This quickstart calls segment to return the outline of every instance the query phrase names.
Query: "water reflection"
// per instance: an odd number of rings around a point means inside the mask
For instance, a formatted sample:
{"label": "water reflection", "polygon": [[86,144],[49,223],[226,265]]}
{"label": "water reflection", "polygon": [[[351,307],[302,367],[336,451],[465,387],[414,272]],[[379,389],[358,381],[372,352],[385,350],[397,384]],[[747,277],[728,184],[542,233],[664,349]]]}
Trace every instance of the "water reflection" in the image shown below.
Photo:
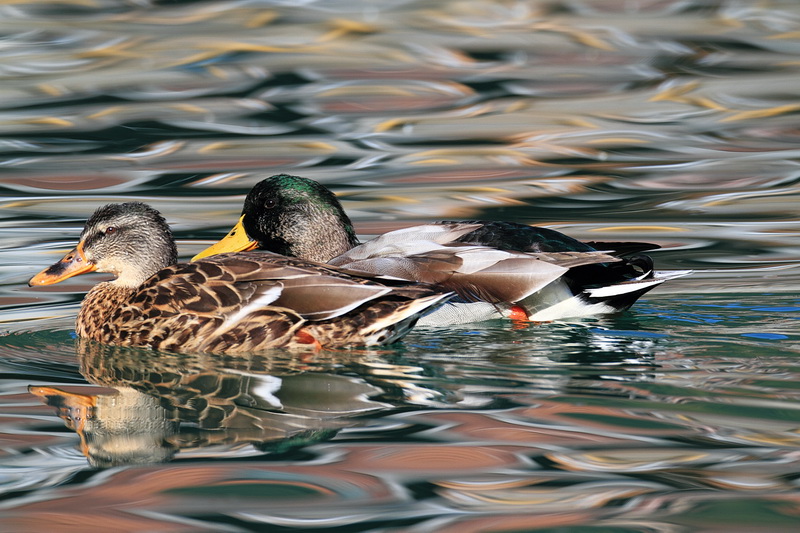
{"label": "water reflection", "polygon": [[[200,457],[205,454],[247,456],[279,452],[330,439],[345,427],[353,428],[402,407],[491,408],[499,404],[497,396],[522,387],[538,395],[580,393],[599,380],[613,382],[604,388],[609,395],[625,381],[641,381],[649,370],[658,366],[654,359],[660,335],[607,336],[605,328],[560,327],[546,340],[563,348],[561,355],[554,355],[546,344],[532,354],[529,346],[521,345],[519,354],[481,356],[479,339],[469,335],[450,357],[444,352],[429,361],[414,360],[405,349],[328,352],[298,355],[277,351],[263,355],[229,356],[208,354],[182,355],[103,345],[79,338],[75,343],[80,373],[92,386],[31,385],[28,390],[51,408],[80,439],[80,451],[94,468],[171,461],[179,454]],[[497,321],[500,328],[524,332],[531,324]],[[547,365],[560,365],[562,370],[554,373]],[[497,364],[510,370],[490,372]],[[631,391],[622,388],[618,394],[629,396]]]}
{"label": "water reflection", "polygon": [[327,373],[307,373],[300,371],[301,362],[295,370],[275,362],[267,356],[227,357],[209,355],[187,356],[102,345],[80,339],[76,344],[81,374],[92,384],[112,390],[86,390],[75,392],[48,386],[30,386],[30,391],[56,410],[68,427],[80,436],[82,452],[95,467],[163,462],[172,459],[177,453],[215,446],[216,452],[240,450],[249,444],[259,451],[305,445],[332,436],[337,429],[358,423],[353,417],[388,408],[386,404],[371,400],[380,390],[357,378]]}
{"label": "water reflection", "polygon": [[[108,530],[182,530],[339,529],[353,531],[442,531],[597,529],[616,531],[794,531],[798,529],[799,281],[797,214],[798,5],[795,0],[704,2],[700,0],[501,2],[491,0],[248,2],[40,2],[22,0],[0,4],[2,83],[0,105],[0,283],[1,529],[23,533],[97,524]],[[98,385],[84,383],[69,332],[85,285],[75,282],[44,293],[22,288],[29,277],[64,253],[90,211],[109,201],[145,200],[167,215],[186,258],[222,236],[254,183],[279,171],[306,175],[334,189],[363,237],[435,219],[497,219],[546,225],[583,240],[637,240],[666,246],[653,257],[660,269],[694,269],[698,273],[651,295],[626,316],[599,322],[418,330],[392,349],[295,361],[276,353],[270,363],[174,360],[164,369],[153,353],[93,362]],[[103,461],[126,445],[132,456],[171,462],[95,470],[75,447],[78,437],[25,387],[31,382],[62,402],[65,417],[108,411],[116,401],[138,406],[106,421],[80,420]],[[328,384],[367,395],[361,407],[320,414]],[[145,411],[154,416],[134,433],[125,444],[122,422]],[[205,383],[232,383],[232,396],[215,397]],[[219,418],[202,418],[203,406],[216,406]]]}
{"label": "water reflection", "polygon": [[[792,501],[795,474],[800,471],[797,450],[798,392],[789,385],[800,374],[789,342],[754,340],[748,352],[730,350],[764,313],[794,315],[796,299],[788,299],[771,308],[735,306],[735,315],[718,307],[731,305],[730,300],[695,297],[675,311],[676,303],[666,298],[645,302],[640,313],[573,324],[530,325],[495,321],[473,328],[419,329],[394,348],[298,355],[278,351],[258,357],[182,356],[78,342],[79,369],[92,386],[63,385],[63,381],[33,387],[79,435],[82,450],[94,467],[139,466],[102,470],[71,467],[81,480],[65,487],[36,487],[36,494],[66,494],[88,500],[105,495],[136,493],[136,508],[158,509],[160,526],[189,517],[208,524],[233,522],[245,529],[270,526],[307,528],[309,520],[364,530],[393,527],[403,519],[424,530],[598,524],[612,528],[631,521],[669,532],[670,524],[696,520],[714,524],[728,504],[749,502],[752,515],[767,523],[791,522],[788,509],[775,505]],[[72,518],[79,512],[46,498],[35,502],[11,498],[10,516],[30,516],[44,509]],[[37,354],[36,334],[16,333],[2,350]],[[62,455],[74,441],[44,449],[50,461]],[[682,337],[702,334],[715,341],[687,347]],[[228,503],[208,508],[208,493]]]}

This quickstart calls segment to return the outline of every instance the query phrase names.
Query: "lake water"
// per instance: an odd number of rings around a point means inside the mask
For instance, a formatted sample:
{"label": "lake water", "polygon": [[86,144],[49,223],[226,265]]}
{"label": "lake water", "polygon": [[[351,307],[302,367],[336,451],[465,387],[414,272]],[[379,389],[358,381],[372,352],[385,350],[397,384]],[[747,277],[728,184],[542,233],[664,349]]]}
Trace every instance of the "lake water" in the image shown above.
{"label": "lake water", "polygon": [[[713,0],[395,1],[226,2],[88,1],[17,1],[0,4],[0,496],[0,531],[441,531],[788,532],[800,529],[800,130],[800,4],[792,0],[758,2]],[[659,269],[695,269],[695,275],[666,283],[618,317],[547,324],[497,321],[438,329],[417,328],[399,344],[379,349],[265,354],[249,357],[182,356],[85,344],[74,338],[73,323],[82,295],[103,276],[85,276],[50,287],[28,289],[26,280],[74,246],[85,219],[99,204],[140,199],[163,211],[174,229],[185,260],[228,231],[250,186],[281,171],[319,179],[340,195],[362,238],[436,219],[496,219],[548,226],[584,240],[639,240],[664,246],[652,254]]]}

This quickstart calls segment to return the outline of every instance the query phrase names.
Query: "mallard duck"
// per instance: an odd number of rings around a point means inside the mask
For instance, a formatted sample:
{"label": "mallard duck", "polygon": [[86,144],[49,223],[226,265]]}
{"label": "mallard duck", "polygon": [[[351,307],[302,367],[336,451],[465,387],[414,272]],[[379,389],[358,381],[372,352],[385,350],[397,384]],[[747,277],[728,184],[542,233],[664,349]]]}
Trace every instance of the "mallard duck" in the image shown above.
{"label": "mallard duck", "polygon": [[157,211],[138,201],[102,206],[88,219],[77,246],[61,260],[33,277],[28,284],[34,286],[53,284],[82,273],[95,271],[115,274],[114,280],[97,284],[86,294],[77,318],[76,329],[78,336],[108,344],[149,347],[163,351],[242,353],[274,347],[373,345],[391,343],[406,334],[421,314],[450,298],[449,292],[402,280],[385,279],[366,273],[348,273],[338,268],[269,253],[251,252],[218,255],[202,261],[176,264],[177,251],[169,226]]}
{"label": "mallard duck", "polygon": [[[418,324],[439,325],[503,317],[535,321],[549,321],[567,318],[615,313],[628,309],[641,295],[667,280],[684,275],[689,271],[654,272],[652,258],[639,253],[660,246],[646,243],[606,243],[582,242],[554,230],[507,222],[466,221],[462,222],[439,222],[392,231],[361,245],[352,224],[335,195],[317,181],[281,173],[261,181],[247,195],[239,221],[225,238],[196,256],[195,260],[218,253],[259,249],[356,270],[437,284],[459,296],[420,320]],[[429,257],[436,249],[443,252],[454,247],[463,249],[462,258],[471,252],[474,257],[469,265],[454,266],[452,277],[434,271]],[[498,269],[494,259],[499,251],[525,253],[545,260],[531,263],[520,260]]]}

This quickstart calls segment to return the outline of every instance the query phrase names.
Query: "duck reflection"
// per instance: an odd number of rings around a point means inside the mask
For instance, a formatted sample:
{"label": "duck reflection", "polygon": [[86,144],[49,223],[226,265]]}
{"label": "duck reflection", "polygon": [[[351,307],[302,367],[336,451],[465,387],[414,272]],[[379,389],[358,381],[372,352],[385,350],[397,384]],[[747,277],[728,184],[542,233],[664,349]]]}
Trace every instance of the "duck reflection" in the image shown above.
{"label": "duck reflection", "polygon": [[57,409],[58,416],[80,436],[80,449],[94,467],[107,467],[126,464],[145,464],[169,461],[179,452],[221,445],[225,451],[240,450],[251,444],[256,450],[279,449],[329,438],[343,427],[359,424],[357,415],[388,408],[388,404],[370,400],[382,390],[357,378],[322,372],[308,373],[283,362],[279,365],[266,356],[230,357],[214,355],[180,355],[102,345],[79,339],[77,346],[81,374],[91,383],[104,388],[90,393],[80,393],[49,386],[30,386],[29,391]]}
{"label": "duck reflection", "polygon": [[57,409],[57,414],[80,436],[81,450],[94,467],[165,462],[179,455],[213,457],[291,451],[333,437],[340,430],[398,409],[496,409],[507,407],[509,400],[525,404],[555,395],[648,396],[648,391],[637,388],[656,379],[659,363],[655,355],[669,352],[669,336],[620,320],[584,325],[552,325],[541,330],[536,344],[522,343],[502,355],[486,353],[483,338],[465,334],[464,342],[431,353],[427,347],[385,350],[327,352],[299,355],[281,351],[257,355],[172,354],[135,348],[108,346],[81,339],[76,342],[81,374],[94,386],[88,394],[85,389],[32,386],[29,390]]}

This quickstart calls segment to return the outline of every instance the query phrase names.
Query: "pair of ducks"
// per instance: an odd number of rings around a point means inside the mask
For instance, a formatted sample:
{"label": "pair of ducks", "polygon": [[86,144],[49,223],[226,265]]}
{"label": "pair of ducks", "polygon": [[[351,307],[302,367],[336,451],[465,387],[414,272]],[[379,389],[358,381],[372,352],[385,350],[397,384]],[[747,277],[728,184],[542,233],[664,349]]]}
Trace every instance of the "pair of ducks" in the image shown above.
{"label": "pair of ducks", "polygon": [[654,273],[652,259],[638,253],[659,246],[641,243],[584,243],[549,229],[502,222],[441,222],[393,231],[360,245],[351,223],[334,194],[314,180],[283,174],[259,182],[246,197],[241,218],[228,236],[187,263],[177,263],[177,249],[169,226],[159,212],[140,202],[110,204],[98,209],[88,220],[75,249],[30,280],[30,286],[53,284],[82,273],[95,271],[115,274],[114,280],[97,284],[86,295],[76,320],[77,335],[107,344],[148,347],[174,352],[246,353],[274,347],[332,347],[387,344],[402,338],[415,324],[442,325],[505,317],[536,321],[613,313],[629,308],[641,295],[663,282],[688,272]]}

